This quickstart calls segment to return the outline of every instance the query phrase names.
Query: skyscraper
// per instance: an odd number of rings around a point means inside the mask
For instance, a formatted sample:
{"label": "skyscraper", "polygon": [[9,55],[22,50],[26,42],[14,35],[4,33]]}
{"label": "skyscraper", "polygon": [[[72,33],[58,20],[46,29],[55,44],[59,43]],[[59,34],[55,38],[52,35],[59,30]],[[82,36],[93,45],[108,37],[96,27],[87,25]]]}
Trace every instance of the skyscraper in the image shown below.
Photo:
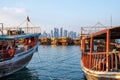
{"label": "skyscraper", "polygon": [[59,35],[59,30],[60,29],[56,28],[57,32],[56,30],[57,33],[56,34],[58,39]]}
{"label": "skyscraper", "polygon": [[70,31],[68,34],[69,39],[70,38],[73,38],[73,31]]}
{"label": "skyscraper", "polygon": [[64,30],[64,37],[67,37],[67,30]]}
{"label": "skyscraper", "polygon": [[73,33],[73,38],[77,38],[76,32]]}
{"label": "skyscraper", "polygon": [[60,28],[60,37],[63,37],[63,28]]}
{"label": "skyscraper", "polygon": [[58,28],[54,28],[54,38],[58,38],[59,36],[59,29]]}
{"label": "skyscraper", "polygon": [[54,37],[53,30],[51,30],[51,37],[53,38]]}
{"label": "skyscraper", "polygon": [[56,38],[56,28],[54,28],[54,38]]}
{"label": "skyscraper", "polygon": [[47,38],[47,34],[45,30],[42,35],[43,38]]}

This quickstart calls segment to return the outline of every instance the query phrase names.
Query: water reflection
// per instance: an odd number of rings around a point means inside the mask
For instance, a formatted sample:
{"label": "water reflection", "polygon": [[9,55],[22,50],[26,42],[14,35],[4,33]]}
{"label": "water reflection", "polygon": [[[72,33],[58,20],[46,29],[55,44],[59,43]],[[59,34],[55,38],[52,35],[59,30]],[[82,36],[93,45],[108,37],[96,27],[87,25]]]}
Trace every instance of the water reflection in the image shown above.
{"label": "water reflection", "polygon": [[22,70],[18,71],[15,73],[9,76],[2,78],[2,80],[39,80],[39,76],[38,76],[36,71],[28,69],[29,68],[23,68]]}

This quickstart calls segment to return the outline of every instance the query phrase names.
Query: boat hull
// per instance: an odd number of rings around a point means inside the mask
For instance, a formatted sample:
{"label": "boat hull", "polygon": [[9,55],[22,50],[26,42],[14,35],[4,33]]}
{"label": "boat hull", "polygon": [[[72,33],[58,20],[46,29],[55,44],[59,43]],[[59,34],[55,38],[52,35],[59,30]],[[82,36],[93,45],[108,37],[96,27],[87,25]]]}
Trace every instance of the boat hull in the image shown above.
{"label": "boat hull", "polygon": [[82,69],[85,74],[85,75],[87,79],[88,80],[120,80],[120,72],[104,72],[100,71],[102,72],[98,72],[91,70],[90,70],[86,68],[81,64]]}
{"label": "boat hull", "polygon": [[32,57],[34,52],[35,52],[38,46],[36,46],[34,47],[29,50],[28,51],[16,54],[12,59],[6,61],[0,62],[0,78],[6,76],[7,76],[14,73],[15,72],[23,68],[28,64]]}

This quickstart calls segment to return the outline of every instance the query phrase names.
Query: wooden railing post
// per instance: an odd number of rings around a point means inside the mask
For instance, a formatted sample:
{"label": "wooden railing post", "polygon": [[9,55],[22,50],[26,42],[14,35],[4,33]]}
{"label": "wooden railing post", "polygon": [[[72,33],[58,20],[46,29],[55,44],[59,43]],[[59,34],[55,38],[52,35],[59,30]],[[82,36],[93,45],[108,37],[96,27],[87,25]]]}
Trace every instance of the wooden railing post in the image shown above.
{"label": "wooden railing post", "polygon": [[107,30],[106,35],[106,71],[109,71],[110,68],[108,67],[110,67],[109,62],[109,58],[108,54],[109,56],[110,46],[110,30]]}
{"label": "wooden railing post", "polygon": [[91,35],[90,44],[90,53],[94,52],[93,51],[93,37]]}
{"label": "wooden railing post", "polygon": [[91,35],[90,44],[90,59],[89,68],[92,68],[92,58],[93,46],[93,37]]}
{"label": "wooden railing post", "polygon": [[82,38],[81,43],[82,52],[85,52],[85,39],[83,39]]}

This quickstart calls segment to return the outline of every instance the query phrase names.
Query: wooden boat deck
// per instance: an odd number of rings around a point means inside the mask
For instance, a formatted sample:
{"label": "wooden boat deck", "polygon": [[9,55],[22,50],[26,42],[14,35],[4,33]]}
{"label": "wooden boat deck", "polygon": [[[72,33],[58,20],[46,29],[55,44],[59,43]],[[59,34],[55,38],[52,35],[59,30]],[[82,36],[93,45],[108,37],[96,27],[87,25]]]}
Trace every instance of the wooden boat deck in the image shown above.
{"label": "wooden boat deck", "polygon": [[[120,26],[117,27],[115,27],[99,31],[86,36],[82,38],[81,47],[82,52],[82,56],[81,61],[83,70],[87,76],[88,79],[92,80],[94,79],[90,79],[90,78],[89,74],[90,75],[95,78],[95,75],[100,75],[101,73],[101,77],[97,76],[95,80],[101,80],[105,79],[106,80],[112,80],[110,79],[118,80],[116,79],[120,80]],[[111,75],[112,77],[112,78],[110,77]]]}

